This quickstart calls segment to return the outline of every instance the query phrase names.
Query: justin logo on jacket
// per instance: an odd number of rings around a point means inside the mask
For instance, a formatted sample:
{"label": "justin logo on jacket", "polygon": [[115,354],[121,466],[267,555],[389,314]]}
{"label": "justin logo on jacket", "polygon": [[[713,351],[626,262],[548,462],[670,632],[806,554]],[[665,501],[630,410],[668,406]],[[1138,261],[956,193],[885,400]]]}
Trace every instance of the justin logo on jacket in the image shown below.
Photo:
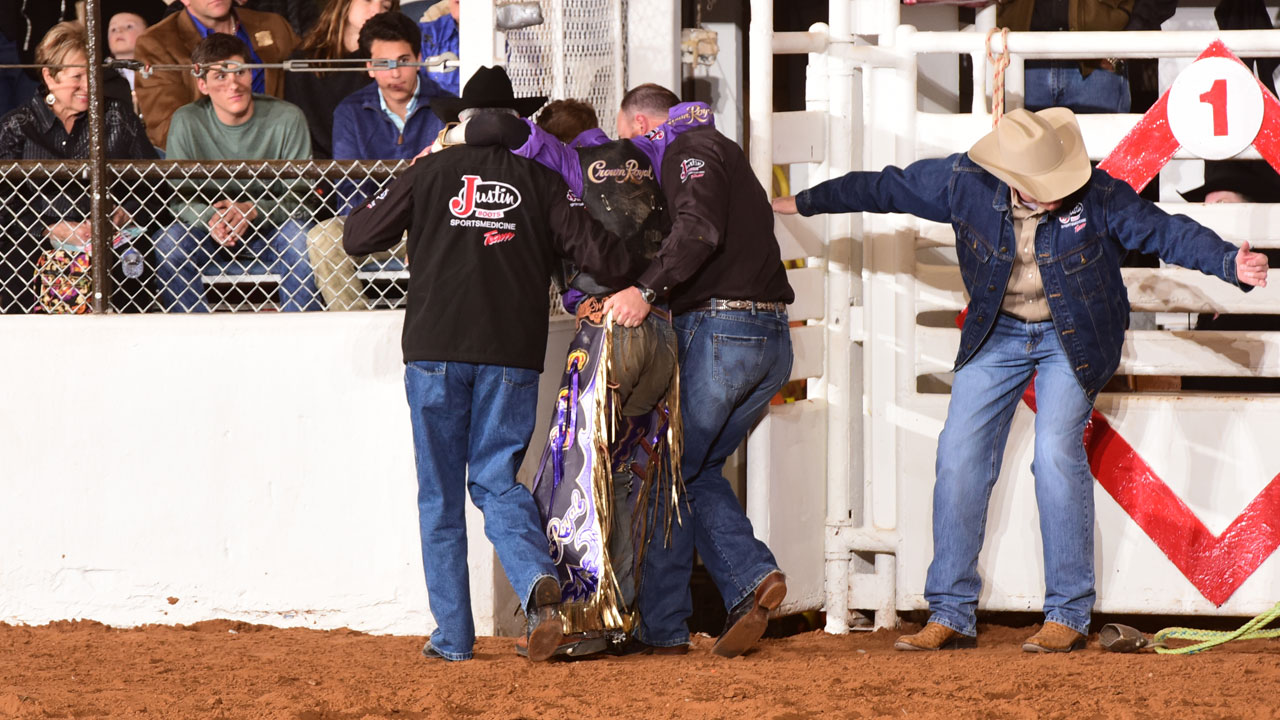
{"label": "justin logo on jacket", "polygon": [[501,218],[520,204],[521,198],[519,191],[509,184],[497,181],[484,181],[479,175],[463,175],[463,186],[457,196],[450,200],[449,205],[450,212],[457,218],[467,218],[474,214],[478,218],[492,219]]}

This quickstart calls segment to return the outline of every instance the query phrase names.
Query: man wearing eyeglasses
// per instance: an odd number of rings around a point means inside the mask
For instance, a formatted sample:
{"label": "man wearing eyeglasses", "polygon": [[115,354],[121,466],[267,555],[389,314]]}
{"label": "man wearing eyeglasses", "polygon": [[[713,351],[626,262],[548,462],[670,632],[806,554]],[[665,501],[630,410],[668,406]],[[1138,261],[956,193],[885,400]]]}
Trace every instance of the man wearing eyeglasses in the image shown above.
{"label": "man wearing eyeglasses", "polygon": [[[245,45],[245,59],[253,63],[279,63],[289,58],[300,41],[286,19],[272,12],[259,12],[236,6],[234,0],[180,0],[184,8],[147,29],[136,41],[135,58],[146,65],[185,64],[198,43],[212,34],[225,33],[239,38]],[[137,101],[150,139],[157,147],[168,151],[167,142],[172,117],[179,107],[200,99],[201,95],[195,78],[187,71],[157,70],[139,77],[136,86]],[[284,94],[284,71],[280,69],[258,69],[253,71],[252,92],[283,98]]]}
{"label": "man wearing eyeglasses", "polygon": [[[277,306],[282,312],[321,309],[308,256],[304,222],[293,218],[311,217],[311,210],[302,206],[312,197],[300,181],[274,181],[269,177],[250,181],[203,179],[177,181],[177,198],[171,208],[178,221],[165,230],[155,242],[157,293],[163,311],[207,312],[202,276],[211,264],[221,271],[238,264],[241,270],[258,266],[279,277]],[[311,157],[309,130],[301,110],[288,102],[252,92],[250,70],[243,68],[249,51],[238,37],[217,32],[202,40],[192,52],[191,61],[206,69],[196,84],[204,97],[175,111],[169,133],[168,159],[176,160],[305,160]]]}

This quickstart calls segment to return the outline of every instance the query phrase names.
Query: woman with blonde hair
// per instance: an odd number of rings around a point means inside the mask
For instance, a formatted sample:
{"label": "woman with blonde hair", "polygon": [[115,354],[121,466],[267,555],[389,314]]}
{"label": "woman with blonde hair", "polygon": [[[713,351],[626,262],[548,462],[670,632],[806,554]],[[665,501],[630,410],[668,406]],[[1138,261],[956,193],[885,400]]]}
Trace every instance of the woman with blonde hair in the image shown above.
{"label": "woman with blonde hair", "polygon": [[[285,74],[285,99],[302,108],[310,129],[313,157],[318,160],[332,158],[333,112],[342,99],[371,82],[369,74],[363,71],[317,72],[295,72]],[[325,60],[364,58],[359,46],[360,30],[368,19],[379,13],[399,10],[400,0],[331,0],[291,58]]]}
{"label": "woman with blonde hair", "polygon": [[[34,174],[0,179],[0,198],[12,198],[0,211],[0,313],[87,311],[90,239],[88,182],[79,175],[65,181]],[[84,26],[77,22],[64,22],[54,26],[37,46],[35,60],[41,66],[42,87],[30,100],[0,119],[0,160],[85,160],[89,153],[88,41]],[[130,104],[109,97],[105,98],[104,119],[106,154],[110,159],[155,159],[157,155]],[[142,240],[139,229],[146,190],[117,183],[111,188],[122,196],[110,217],[118,232],[116,247],[118,270],[136,280],[146,251],[131,247]]]}

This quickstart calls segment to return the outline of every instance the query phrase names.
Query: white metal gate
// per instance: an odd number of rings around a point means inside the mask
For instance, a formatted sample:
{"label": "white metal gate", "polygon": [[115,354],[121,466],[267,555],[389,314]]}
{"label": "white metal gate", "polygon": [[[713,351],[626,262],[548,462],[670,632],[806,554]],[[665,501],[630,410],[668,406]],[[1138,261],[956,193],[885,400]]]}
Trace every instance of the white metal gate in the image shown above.
{"label": "white metal gate", "polygon": [[[908,217],[867,215],[787,219],[779,224],[780,239],[823,269],[826,301],[817,322],[825,337],[822,372],[811,370],[809,407],[775,412],[751,442],[751,516],[802,589],[796,603],[804,605],[816,574],[815,523],[822,491],[812,485],[825,468],[825,602],[828,632],[847,632],[848,614],[832,608],[875,609],[877,627],[896,624],[896,610],[924,609],[923,582],[932,551],[929,517],[936,439],[946,415],[948,374],[960,334],[948,320],[965,305],[950,228]],[[832,1],[828,21],[802,33],[773,33],[770,1],[752,3],[752,161],[762,179],[774,165],[805,164],[810,182],[965,150],[991,127],[985,30],[994,24],[994,7],[978,13],[978,26],[965,32],[921,32],[900,23],[897,0]],[[1191,512],[1168,524],[1203,522],[1216,537],[1270,484],[1280,465],[1268,446],[1280,419],[1280,397],[1171,393],[1102,395],[1096,407]],[[1222,606],[1209,602],[1106,491],[1097,489],[1098,612],[1252,614],[1274,604],[1280,563],[1272,556]],[[1043,597],[1043,570],[1030,473],[1031,413],[1022,407],[1015,419],[979,565],[986,583],[979,604],[988,610],[1038,610]],[[1010,33],[1007,107],[1020,105],[1023,58],[1078,59],[1094,57],[1193,57],[1219,37],[1240,56],[1277,56],[1276,32]],[[1217,375],[1280,376],[1275,332],[1191,333],[1129,331],[1120,373],[1132,375]],[[1276,313],[1280,305],[1272,287],[1244,295],[1217,280],[1181,268],[1124,270],[1134,311]],[[974,58],[975,101],[967,115],[917,111],[917,61],[926,53],[965,53]],[[1280,213],[1269,205],[1202,206],[1178,203],[1164,209],[1191,215],[1235,243],[1247,239],[1257,247],[1280,247],[1267,233]],[[771,54],[809,52],[806,112],[771,113]],[[1136,114],[1080,117],[1091,159],[1103,158],[1140,118]],[[1240,570],[1220,537],[1184,550],[1227,572]],[[816,351],[797,343],[797,365],[816,362]],[[786,566],[793,547],[806,549],[797,569]],[[994,51],[1006,50],[997,35]]]}

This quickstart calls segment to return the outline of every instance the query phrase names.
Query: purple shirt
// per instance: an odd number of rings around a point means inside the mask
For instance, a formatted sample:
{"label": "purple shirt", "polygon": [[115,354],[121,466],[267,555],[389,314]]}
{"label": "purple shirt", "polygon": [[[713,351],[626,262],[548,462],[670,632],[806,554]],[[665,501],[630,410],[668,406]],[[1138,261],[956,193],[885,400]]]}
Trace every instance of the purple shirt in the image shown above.
{"label": "purple shirt", "polygon": [[[534,160],[559,173],[578,197],[584,192],[581,164],[576,150],[580,147],[595,147],[612,141],[599,127],[583,132],[566,146],[531,120],[525,119],[532,130],[528,141],[513,152],[519,156]],[[631,138],[631,142],[650,160],[660,181],[660,168],[666,148],[684,131],[698,127],[714,127],[714,116],[709,106],[701,101],[677,104],[671,108],[666,122],[645,135]]]}

